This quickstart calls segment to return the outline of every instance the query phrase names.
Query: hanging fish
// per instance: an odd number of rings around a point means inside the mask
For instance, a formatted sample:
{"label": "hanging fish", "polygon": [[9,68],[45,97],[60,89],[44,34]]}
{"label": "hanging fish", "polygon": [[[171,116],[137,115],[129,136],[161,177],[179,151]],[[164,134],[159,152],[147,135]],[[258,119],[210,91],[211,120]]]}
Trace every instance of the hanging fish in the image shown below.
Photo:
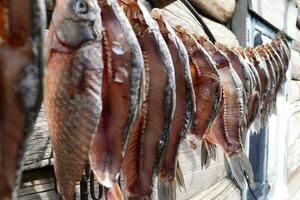
{"label": "hanging fish", "polygon": [[177,160],[179,148],[180,144],[185,137],[191,125],[195,109],[195,99],[191,76],[189,66],[189,58],[186,50],[183,44],[169,24],[165,20],[158,9],[154,9],[151,14],[158,24],[161,32],[167,44],[171,54],[174,65],[176,85],[176,100],[174,116],[171,125],[169,139],[163,155],[160,167],[158,179],[158,198],[163,200],[172,199],[176,199],[176,185],[175,176],[177,176],[178,183],[183,187],[185,187],[182,173],[177,166],[179,164]]}
{"label": "hanging fish", "polygon": [[190,60],[190,69],[191,71],[196,100],[196,110],[192,125],[187,137],[190,144],[195,148],[198,141],[196,140],[202,141],[201,146],[201,162],[203,167],[207,167],[211,158],[215,159],[215,150],[214,146],[205,140],[203,140],[203,135],[209,128],[215,116],[218,107],[220,102],[221,93],[220,82],[220,78],[215,65],[211,58],[206,51],[197,41],[193,36],[189,34],[181,28],[177,28],[177,33],[183,42],[188,52]]}
{"label": "hanging fish", "polygon": [[15,199],[21,180],[22,160],[24,152],[24,145],[26,140],[30,134],[40,108],[43,94],[42,87],[43,66],[45,61],[43,48],[44,40],[43,33],[45,26],[45,21],[44,2],[35,0],[2,0],[0,3],[0,93],[0,199]]}
{"label": "hanging fish", "polygon": [[123,8],[136,34],[143,53],[146,82],[144,99],[142,107],[142,111],[139,115],[138,119],[134,126],[129,140],[128,149],[122,166],[127,194],[128,198],[149,198],[152,193],[153,178],[158,174],[159,167],[162,156],[167,143],[175,106],[175,81],[174,68],[171,55],[156,23],[142,4],[133,0],[119,0],[120,4]]}
{"label": "hanging fish", "polygon": [[[259,76],[256,69],[245,54],[244,50],[241,48],[237,48],[233,50],[240,55],[244,61],[245,64],[248,65],[248,66],[250,70],[252,86],[251,91],[251,98],[249,102],[249,104],[247,108],[247,125],[245,131],[246,132],[247,132],[249,128],[258,116],[260,107],[260,100],[261,86]],[[254,127],[254,131],[258,132],[258,127]]]}
{"label": "hanging fish", "polygon": [[[288,69],[289,65],[289,61],[291,54],[288,44],[283,32],[279,32],[276,36],[276,37],[272,39],[271,45],[275,48],[278,54],[281,55],[281,58],[284,64],[284,72],[286,73]],[[285,77],[284,79],[286,79]]]}
{"label": "hanging fish", "polygon": [[258,73],[261,85],[261,92],[260,94],[261,104],[259,109],[262,126],[265,126],[267,122],[269,113],[267,113],[267,108],[268,102],[267,100],[270,95],[271,89],[271,82],[269,73],[266,67],[265,63],[262,59],[253,48],[245,48],[245,53],[252,63]]}
{"label": "hanging fish", "polygon": [[134,32],[129,23],[127,18],[115,0],[97,0],[101,10],[101,16],[103,28],[103,51],[104,69],[102,83],[102,99],[103,109],[96,132],[93,136],[89,157],[91,167],[99,183],[108,188],[119,185],[114,183],[118,181],[122,161],[126,151],[129,135],[141,106],[142,98],[141,96],[143,88],[142,78],[144,61],[142,53],[138,42]]}
{"label": "hanging fish", "polygon": [[100,10],[96,0],[58,0],[54,10],[48,36],[48,70],[45,76],[45,95],[44,100],[47,113],[47,118],[54,155],[54,168],[59,192],[62,198],[66,200],[74,199],[75,189],[76,182],[80,181],[83,170],[88,159],[88,154],[92,136],[96,129],[102,109],[101,90],[103,65],[102,58],[102,40],[101,31],[102,27],[101,23]]}
{"label": "hanging fish", "polygon": [[280,56],[273,46],[270,44],[266,44],[265,47],[269,53],[271,55],[272,55],[275,60],[275,62],[276,62],[279,69],[279,81],[276,88],[276,93],[277,95],[279,91],[280,91],[283,84],[286,80],[284,65],[282,60]]}
{"label": "hanging fish", "polygon": [[215,46],[225,54],[230,61],[233,68],[239,77],[243,85],[243,87],[245,92],[244,101],[246,106],[248,106],[250,99],[251,95],[250,95],[252,91],[251,90],[252,86],[250,70],[248,65],[245,62],[241,55],[240,55],[236,52],[228,47],[220,43],[216,43],[216,45]]}
{"label": "hanging fish", "polygon": [[256,51],[261,58],[264,59],[266,68],[270,77],[271,85],[269,93],[266,100],[267,101],[266,106],[266,112],[270,114],[275,113],[276,113],[276,87],[279,81],[279,73],[276,63],[272,62],[274,61],[272,57],[271,57],[263,46],[258,46],[254,49],[256,49]]}
{"label": "hanging fish", "polygon": [[242,131],[242,139],[243,143],[245,142],[247,122],[248,110],[249,104],[251,100],[252,96],[252,90],[253,90],[251,78],[251,73],[249,67],[245,62],[241,56],[237,53],[224,45],[219,43],[218,42],[215,46],[225,54],[230,61],[233,68],[237,74],[241,81],[243,86],[243,99],[244,105],[243,110],[244,110],[243,114],[244,114],[243,120]]}
{"label": "hanging fish", "polygon": [[222,52],[215,48],[213,44],[204,38],[202,37],[199,41],[202,46],[207,50],[215,62],[220,78],[222,92],[222,96],[220,105],[218,108],[217,115],[213,121],[209,131],[205,133],[204,138],[210,142],[219,146],[223,149],[234,177],[240,187],[245,188],[246,184],[245,173],[253,181],[253,173],[251,165],[243,149],[241,138],[243,122],[243,114],[244,110],[243,103],[243,85],[237,74],[234,70],[229,59]]}

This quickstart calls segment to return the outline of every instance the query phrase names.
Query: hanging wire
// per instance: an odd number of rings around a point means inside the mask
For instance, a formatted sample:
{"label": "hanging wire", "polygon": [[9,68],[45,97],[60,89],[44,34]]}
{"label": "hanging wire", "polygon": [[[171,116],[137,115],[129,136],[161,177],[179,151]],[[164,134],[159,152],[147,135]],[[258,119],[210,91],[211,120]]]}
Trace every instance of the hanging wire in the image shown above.
{"label": "hanging wire", "polygon": [[190,0],[181,0],[181,1],[189,10],[193,15],[199,22],[203,28],[204,31],[208,37],[210,41],[214,44],[216,43],[216,40],[214,36],[208,27],[203,20],[201,15],[200,15],[189,1]]}

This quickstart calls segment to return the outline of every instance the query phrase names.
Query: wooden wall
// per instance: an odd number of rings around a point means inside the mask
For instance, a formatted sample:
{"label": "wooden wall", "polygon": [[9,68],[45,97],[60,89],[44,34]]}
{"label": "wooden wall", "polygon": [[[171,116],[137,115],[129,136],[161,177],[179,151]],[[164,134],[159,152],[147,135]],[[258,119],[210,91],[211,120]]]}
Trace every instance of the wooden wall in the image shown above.
{"label": "wooden wall", "polygon": [[[218,150],[217,158],[216,162],[213,161],[208,169],[202,169],[200,162],[200,148],[195,151],[190,148],[186,142],[183,142],[180,150],[179,160],[185,179],[187,192],[177,189],[177,200],[199,199],[203,199],[207,200],[211,199],[221,199],[225,196],[232,197],[232,199],[240,199],[240,191],[236,188],[232,182],[227,176],[227,170],[224,164],[224,157],[220,150]],[[34,128],[33,134],[27,142],[25,156],[25,169],[22,186],[19,192],[19,199],[23,200],[36,199],[57,199],[57,196],[54,190],[53,173],[52,162],[53,164],[51,145],[49,137],[47,124],[44,109],[42,109]],[[77,190],[77,197],[79,193]]]}

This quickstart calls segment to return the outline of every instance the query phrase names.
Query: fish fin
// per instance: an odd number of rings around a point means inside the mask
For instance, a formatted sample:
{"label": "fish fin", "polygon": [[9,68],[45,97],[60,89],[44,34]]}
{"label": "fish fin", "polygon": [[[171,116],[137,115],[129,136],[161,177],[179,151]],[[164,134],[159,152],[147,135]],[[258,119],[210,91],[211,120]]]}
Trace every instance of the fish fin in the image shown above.
{"label": "fish fin", "polygon": [[108,189],[107,194],[107,199],[110,200],[123,200],[123,197],[122,192],[118,183],[114,183],[113,187]]}
{"label": "fish fin", "polygon": [[176,199],[176,182],[175,180],[171,181],[167,180],[165,181],[158,181],[157,187],[158,193],[158,199],[161,200],[172,200]]}
{"label": "fish fin", "polygon": [[208,154],[211,159],[216,160],[216,145],[215,145],[211,143],[206,140],[205,141],[205,146],[207,150]]}
{"label": "fish fin", "polygon": [[[179,161],[177,161],[176,172],[176,177],[177,183],[179,187],[179,188],[183,188],[185,192],[187,191],[186,188],[184,177],[180,166]],[[175,187],[175,191],[176,193],[176,189]]]}
{"label": "fish fin", "polygon": [[253,172],[251,164],[245,153],[242,151],[238,151],[240,152],[235,152],[229,155],[226,155],[230,168],[235,179],[237,183],[241,189],[245,189],[246,185],[246,178],[248,177],[252,183],[253,179]]}
{"label": "fish fin", "polygon": [[206,169],[206,167],[207,169],[210,162],[210,158],[208,154],[208,151],[205,145],[204,146],[204,141],[202,141],[201,146],[201,167]]}

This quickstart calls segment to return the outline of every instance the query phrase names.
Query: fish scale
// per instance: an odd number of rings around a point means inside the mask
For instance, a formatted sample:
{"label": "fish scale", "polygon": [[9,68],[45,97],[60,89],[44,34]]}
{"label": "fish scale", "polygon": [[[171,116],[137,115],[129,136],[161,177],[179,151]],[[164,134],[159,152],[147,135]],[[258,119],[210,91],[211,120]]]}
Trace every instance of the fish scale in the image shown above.
{"label": "fish scale", "polygon": [[[71,76],[71,79],[63,79],[69,75],[68,69],[62,69],[56,80],[51,79],[46,77],[46,82],[54,84],[59,80],[66,80],[64,81],[60,81],[60,85],[52,96],[51,94],[47,93],[45,102],[47,111],[53,109],[53,111],[47,112],[52,144],[53,142],[53,149],[55,154],[54,165],[58,183],[63,186],[68,186],[69,188],[65,190],[60,189],[61,195],[73,195],[76,182],[80,180],[81,172],[87,160],[87,153],[90,145],[91,135],[95,129],[97,123],[98,114],[101,108],[101,104],[99,92],[101,91],[101,71],[86,72],[84,73],[89,73],[91,83],[86,85],[85,91],[77,91],[80,92],[69,100],[64,89],[70,87],[70,84],[74,84],[74,80],[79,80],[82,68],[75,71],[76,67],[72,71],[75,76]],[[47,102],[51,100],[55,102],[55,106],[47,106]],[[49,76],[51,76],[51,63],[48,67]],[[68,159],[65,157],[59,155],[68,155]],[[101,45],[94,47],[101,49]],[[89,133],[90,134],[81,134],[84,132]],[[70,117],[69,113],[73,113]],[[55,123],[54,127],[51,126]],[[49,60],[51,62],[51,56]],[[79,95],[85,95],[82,97]],[[79,83],[77,82],[75,86]],[[61,132],[56,132],[60,130]]]}

